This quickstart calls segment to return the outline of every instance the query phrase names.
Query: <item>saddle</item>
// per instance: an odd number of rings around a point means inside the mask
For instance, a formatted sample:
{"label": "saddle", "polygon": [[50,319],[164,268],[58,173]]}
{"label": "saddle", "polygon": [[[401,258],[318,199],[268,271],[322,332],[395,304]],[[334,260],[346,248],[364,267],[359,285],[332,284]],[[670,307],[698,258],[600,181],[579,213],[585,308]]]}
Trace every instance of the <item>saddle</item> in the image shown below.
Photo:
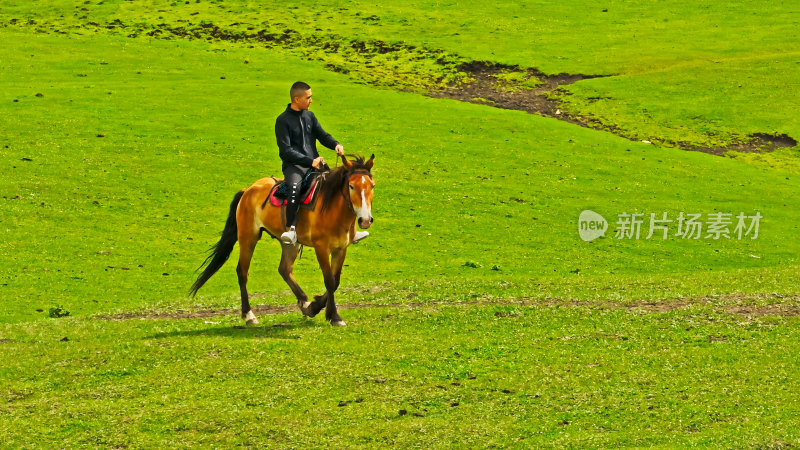
{"label": "saddle", "polygon": [[[313,209],[315,204],[319,184],[322,178],[322,173],[312,170],[307,173],[302,182],[300,188],[301,207],[309,209]],[[288,202],[290,186],[282,180],[272,188],[265,204],[261,206],[265,207],[267,202],[276,207],[285,206]]]}

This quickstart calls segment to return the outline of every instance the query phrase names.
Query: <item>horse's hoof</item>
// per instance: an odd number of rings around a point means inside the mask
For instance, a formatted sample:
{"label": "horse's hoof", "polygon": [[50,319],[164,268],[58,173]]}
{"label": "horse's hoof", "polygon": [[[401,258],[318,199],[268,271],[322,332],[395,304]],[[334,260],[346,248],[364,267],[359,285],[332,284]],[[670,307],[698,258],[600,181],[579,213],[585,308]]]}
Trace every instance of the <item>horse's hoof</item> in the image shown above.
{"label": "horse's hoof", "polygon": [[318,305],[320,309],[320,310],[325,307],[327,306],[327,299],[328,299],[327,295],[323,294],[324,295],[318,295],[314,296],[315,300],[315,302],[314,303]]}
{"label": "horse's hoof", "polygon": [[255,325],[259,324],[259,322],[251,309],[243,318],[245,319],[246,323],[246,325]]}
{"label": "horse's hoof", "polygon": [[339,320],[330,320],[330,324],[333,326],[343,327],[346,326],[346,322],[341,319],[337,319]]}
{"label": "horse's hoof", "polygon": [[315,317],[323,309],[324,309],[327,302],[325,296],[315,296],[315,301],[310,303],[306,302],[307,308],[303,313],[309,317]]}
{"label": "horse's hoof", "polygon": [[303,314],[304,315],[309,317],[313,317],[312,311],[310,310],[312,303],[308,301],[303,301],[305,302],[298,302],[298,306]]}

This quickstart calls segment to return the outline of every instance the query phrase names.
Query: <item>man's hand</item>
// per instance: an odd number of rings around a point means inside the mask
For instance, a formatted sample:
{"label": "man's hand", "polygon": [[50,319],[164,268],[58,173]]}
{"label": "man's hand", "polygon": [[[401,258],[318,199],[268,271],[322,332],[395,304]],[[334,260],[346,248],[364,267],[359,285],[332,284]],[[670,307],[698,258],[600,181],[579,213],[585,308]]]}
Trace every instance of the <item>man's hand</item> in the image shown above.
{"label": "man's hand", "polygon": [[335,150],[338,156],[343,156],[344,154],[344,150],[342,145],[341,144],[337,144],[337,145],[335,148]]}
{"label": "man's hand", "polygon": [[322,164],[326,163],[325,162],[324,158],[320,156],[313,160],[312,167],[315,169],[319,170]]}

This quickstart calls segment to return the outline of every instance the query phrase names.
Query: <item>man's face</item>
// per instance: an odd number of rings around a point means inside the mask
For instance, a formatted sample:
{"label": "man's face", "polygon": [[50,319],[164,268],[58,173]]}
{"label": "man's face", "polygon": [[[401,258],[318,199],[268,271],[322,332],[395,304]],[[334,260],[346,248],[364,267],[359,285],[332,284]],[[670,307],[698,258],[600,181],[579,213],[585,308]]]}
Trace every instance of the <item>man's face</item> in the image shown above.
{"label": "man's face", "polygon": [[309,89],[304,92],[301,96],[294,98],[294,102],[297,107],[301,110],[308,110],[312,102],[312,91]]}

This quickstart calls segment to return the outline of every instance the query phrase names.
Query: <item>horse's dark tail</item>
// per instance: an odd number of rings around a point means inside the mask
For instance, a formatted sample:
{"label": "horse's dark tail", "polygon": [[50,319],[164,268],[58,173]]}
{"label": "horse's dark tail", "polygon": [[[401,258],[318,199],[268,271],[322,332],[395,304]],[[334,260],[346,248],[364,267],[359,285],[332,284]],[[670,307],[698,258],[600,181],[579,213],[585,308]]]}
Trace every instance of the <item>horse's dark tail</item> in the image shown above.
{"label": "horse's dark tail", "polygon": [[211,252],[203,263],[198,269],[199,270],[205,266],[204,270],[193,284],[190,290],[190,295],[195,296],[200,288],[221,268],[228,259],[238,238],[236,215],[237,207],[245,190],[241,190],[235,195],[230,207],[230,211],[223,231],[219,240],[210,250]]}

